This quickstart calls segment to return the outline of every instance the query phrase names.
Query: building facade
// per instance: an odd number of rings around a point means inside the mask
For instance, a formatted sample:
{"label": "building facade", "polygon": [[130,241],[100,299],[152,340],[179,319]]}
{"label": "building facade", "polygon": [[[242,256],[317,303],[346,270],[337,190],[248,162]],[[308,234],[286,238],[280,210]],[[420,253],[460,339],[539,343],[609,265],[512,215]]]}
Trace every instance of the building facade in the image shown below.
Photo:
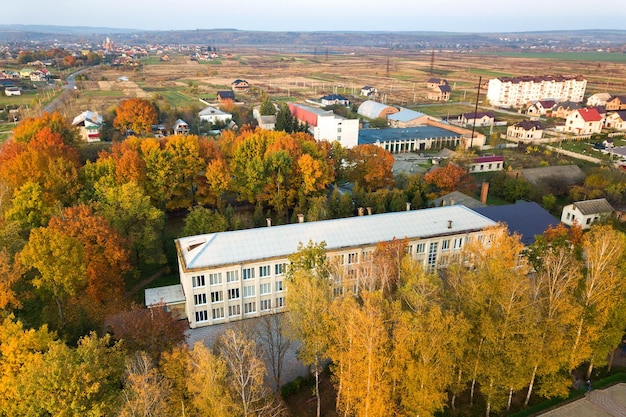
{"label": "building facade", "polygon": [[293,116],[297,118],[300,123],[308,123],[310,128],[310,132],[316,140],[337,141],[344,147],[349,149],[358,145],[359,129],[359,119],[349,119],[336,115],[331,111],[293,103],[289,103],[289,109]]}
{"label": "building facade", "polygon": [[[181,289],[184,296],[183,303],[177,294],[179,309],[182,304],[191,328],[235,321],[281,311],[285,306],[285,295],[288,288],[285,278],[288,266],[288,257],[308,242],[325,243],[329,261],[337,268],[333,283],[336,294],[349,286],[352,291],[359,291],[359,267],[368,262],[378,243],[403,238],[408,240],[407,252],[427,270],[432,271],[445,266],[460,254],[461,248],[471,239],[489,242],[497,223],[464,206],[448,206],[436,208],[374,215],[209,234],[176,239]],[[173,299],[170,308],[177,309]]]}
{"label": "building facade", "polygon": [[561,221],[566,225],[571,226],[576,223],[584,230],[589,229],[593,223],[603,218],[610,217],[614,210],[605,198],[591,200],[579,201],[564,207],[562,212]]}
{"label": "building facade", "polygon": [[489,104],[496,107],[511,108],[519,108],[526,105],[526,103],[545,99],[549,98],[559,102],[564,101],[582,102],[584,97],[587,81],[585,77],[578,75],[561,75],[557,76],[547,76],[503,77],[495,78],[489,80],[488,85],[487,97]]}

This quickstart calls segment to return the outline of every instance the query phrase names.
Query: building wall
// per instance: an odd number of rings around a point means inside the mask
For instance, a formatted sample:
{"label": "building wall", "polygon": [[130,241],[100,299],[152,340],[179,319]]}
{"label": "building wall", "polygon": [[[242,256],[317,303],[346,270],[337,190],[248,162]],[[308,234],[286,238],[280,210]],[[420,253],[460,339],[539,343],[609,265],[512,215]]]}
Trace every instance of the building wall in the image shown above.
{"label": "building wall", "polygon": [[358,119],[347,119],[332,115],[330,116],[318,116],[317,121],[317,126],[312,128],[314,136],[316,140],[339,141],[343,147],[350,148],[358,145],[358,137],[359,123]]}
{"label": "building wall", "polygon": [[[281,311],[284,307],[287,286],[285,280],[285,274],[288,263],[287,257],[279,257],[272,259],[267,259],[186,272],[182,266],[183,262],[179,258],[179,268],[180,278],[186,300],[185,307],[190,327],[193,328],[235,321]],[[409,239],[408,253],[426,269],[431,271],[447,265],[459,255],[462,247],[471,239],[491,241],[486,231],[464,231],[459,233],[422,239]],[[350,290],[359,291],[359,268],[367,264],[378,242],[373,242],[369,245],[328,251],[327,256],[334,266],[335,274],[334,293],[341,293],[350,285]]]}
{"label": "building wall", "polygon": [[589,229],[592,223],[600,218],[599,214],[584,215],[572,204],[571,204],[564,207],[562,213],[561,222],[571,227],[575,222],[584,230]]}
{"label": "building wall", "polygon": [[467,168],[470,173],[485,172],[503,171],[503,161],[494,161],[492,162],[486,162],[472,163],[468,164]]}
{"label": "building wall", "polygon": [[531,101],[542,100],[540,99],[551,98],[557,101],[564,101],[583,102],[584,94],[586,88],[587,80],[568,79],[561,81],[551,81],[547,80],[538,82],[532,81],[525,81],[513,82],[509,80],[504,81],[498,78],[489,79],[487,97],[490,105],[507,108],[514,107],[520,107]]}
{"label": "building wall", "polygon": [[512,125],[507,128],[507,138],[528,139],[541,139],[543,135],[543,130],[539,130],[535,129],[531,130],[526,130],[522,128]]}

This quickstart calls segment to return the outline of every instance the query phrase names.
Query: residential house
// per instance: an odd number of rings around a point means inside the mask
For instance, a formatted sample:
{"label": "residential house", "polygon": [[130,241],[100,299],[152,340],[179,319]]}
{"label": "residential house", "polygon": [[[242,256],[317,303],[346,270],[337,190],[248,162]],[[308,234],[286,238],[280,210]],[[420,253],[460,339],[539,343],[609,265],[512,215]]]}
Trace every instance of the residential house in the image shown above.
{"label": "residential house", "polygon": [[390,114],[387,117],[389,124],[392,128],[404,128],[421,126],[426,125],[431,118],[423,113],[408,109],[401,108],[399,112]]}
{"label": "residential house", "polygon": [[151,125],[151,131],[155,138],[161,138],[166,137],[168,133],[166,128],[164,124],[157,124],[155,125]]}
{"label": "residential house", "polygon": [[[276,120],[276,115],[261,115],[260,110],[260,106],[253,107],[253,117],[257,122],[259,128],[269,130],[275,130]],[[275,109],[277,107],[274,105]]]}
{"label": "residential house", "polygon": [[617,111],[609,112],[608,113],[605,120],[605,127],[610,128],[621,131],[626,131],[626,110]]}
{"label": "residential house", "polygon": [[24,79],[28,79],[30,78],[30,74],[34,71],[32,68],[30,68],[24,67],[26,68],[22,68],[19,73],[20,73],[20,78]]}
{"label": "residential house", "polygon": [[557,105],[556,101],[552,100],[537,100],[539,101],[534,101],[529,104],[527,108],[527,114],[530,116],[541,116],[550,117],[552,116],[552,112]]}
{"label": "residential house", "polygon": [[512,139],[541,139],[543,136],[544,128],[540,122],[536,121],[524,120],[508,127],[507,130],[507,138]]}
{"label": "residential house", "polygon": [[603,116],[594,108],[585,108],[581,109],[578,109],[570,114],[566,119],[564,131],[580,135],[584,135],[596,133],[600,133],[603,126]]}
{"label": "residential house", "polygon": [[365,100],[359,107],[357,111],[358,114],[368,119],[386,118],[390,115],[396,113],[399,111],[397,108],[380,103],[370,100]]}
{"label": "residential house", "polygon": [[213,107],[208,106],[199,112],[199,120],[208,122],[212,124],[223,123],[228,123],[232,118],[232,114],[225,112]]}
{"label": "residential house", "polygon": [[447,80],[438,78],[429,78],[427,82],[427,88],[431,90],[439,87],[440,86],[447,86],[449,85]]}
{"label": "residential house", "polygon": [[369,97],[374,97],[378,94],[378,90],[374,87],[370,86],[366,86],[362,87],[360,95],[362,96]]}
{"label": "residential house", "polygon": [[615,95],[617,96],[612,96],[606,103],[606,110],[610,110],[614,111],[621,110],[626,110],[626,96],[622,95]]}
{"label": "residential house", "polygon": [[495,117],[493,113],[489,112],[470,112],[468,113],[463,113],[459,118],[459,122],[465,126],[470,126],[475,124],[475,126],[491,126],[495,124]]}
{"label": "residential house", "polygon": [[72,122],[73,125],[78,127],[82,139],[87,142],[99,142],[101,139],[100,134],[103,123],[103,117],[99,113],[88,110],[75,117]]}
{"label": "residential house", "polygon": [[230,91],[218,91],[217,94],[217,99],[219,103],[234,102],[235,102],[235,96],[234,92]]}
{"label": "residential house", "polygon": [[37,71],[32,71],[30,74],[30,80],[33,81],[37,82],[46,81],[49,79],[49,71],[47,70],[35,70]]}
{"label": "residential house", "polygon": [[215,233],[180,238],[175,240],[179,263],[180,289],[162,290],[159,295],[151,294],[150,300],[164,302],[171,310],[184,309],[190,327],[194,328],[235,321],[283,311],[288,287],[285,274],[289,266],[289,257],[304,242],[325,242],[327,256],[342,273],[331,276],[329,283],[335,296],[351,290],[357,293],[365,286],[366,277],[360,274],[360,266],[369,261],[378,243],[391,241],[395,238],[407,238],[407,253],[427,271],[435,271],[449,264],[470,240],[488,245],[497,233],[501,233],[504,229],[494,221],[464,206],[456,205],[427,209],[361,216],[307,223],[303,222],[285,225]]}
{"label": "residential house", "polygon": [[348,119],[335,114],[332,110],[325,110],[299,104],[289,103],[289,108],[292,115],[301,123],[305,123],[309,125],[309,132],[313,135],[316,140],[339,141],[344,148],[351,148],[358,145],[359,129],[359,119]]}
{"label": "residential house", "polygon": [[177,119],[175,123],[174,124],[173,130],[173,134],[178,135],[185,135],[189,134],[190,130],[189,126],[186,122],[181,119]]}
{"label": "residential house", "polygon": [[331,95],[326,95],[322,97],[321,97],[320,101],[323,106],[329,106],[337,104],[344,106],[350,106],[350,100],[344,96],[343,95],[335,94],[329,94]]}
{"label": "residential house", "polygon": [[605,106],[607,102],[611,97],[612,96],[608,93],[595,93],[588,98],[586,103],[588,107],[599,106]]}
{"label": "residential house", "polygon": [[552,112],[552,117],[556,118],[565,119],[573,112],[583,107],[578,103],[570,101],[566,101],[564,102],[560,102]]}
{"label": "residential house", "polygon": [[504,168],[504,158],[501,156],[480,156],[482,157],[477,157],[467,164],[467,169],[469,173],[489,172],[502,171]]}
{"label": "residential house", "polygon": [[427,99],[437,101],[448,101],[450,98],[451,90],[450,86],[446,84],[447,85],[438,85],[428,91]]}
{"label": "residential house", "polygon": [[250,87],[249,83],[245,80],[237,79],[231,83],[232,89],[234,91],[245,91],[243,92],[249,91]]}
{"label": "residential house", "polygon": [[609,216],[613,213],[614,209],[605,198],[591,200],[579,201],[564,207],[562,212],[561,221],[565,224],[571,226],[576,222],[584,230],[589,229],[592,223]]}

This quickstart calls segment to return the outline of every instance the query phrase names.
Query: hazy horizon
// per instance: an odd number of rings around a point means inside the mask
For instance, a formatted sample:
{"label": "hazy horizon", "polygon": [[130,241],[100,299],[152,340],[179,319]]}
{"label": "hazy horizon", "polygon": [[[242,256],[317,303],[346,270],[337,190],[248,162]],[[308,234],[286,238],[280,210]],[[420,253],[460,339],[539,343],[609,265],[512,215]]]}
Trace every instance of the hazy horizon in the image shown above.
{"label": "hazy horizon", "polygon": [[415,31],[469,33],[493,33],[574,30],[620,30],[626,17],[626,3],[613,4],[603,9],[590,9],[588,1],[572,0],[565,6],[537,0],[530,0],[514,6],[493,0],[475,0],[471,2],[455,0],[441,0],[427,4],[409,3],[399,0],[392,0],[383,4],[373,0],[339,2],[328,0],[304,3],[278,1],[262,2],[243,0],[227,5],[208,5],[201,0],[180,0],[174,3],[164,0],[136,0],[132,2],[116,0],[106,2],[87,2],[76,0],[61,0],[54,4],[43,0],[24,0],[4,4],[0,24],[9,25],[42,25],[144,30],[189,30],[234,29],[244,31],[282,32],[287,31],[317,32],[326,31]]}

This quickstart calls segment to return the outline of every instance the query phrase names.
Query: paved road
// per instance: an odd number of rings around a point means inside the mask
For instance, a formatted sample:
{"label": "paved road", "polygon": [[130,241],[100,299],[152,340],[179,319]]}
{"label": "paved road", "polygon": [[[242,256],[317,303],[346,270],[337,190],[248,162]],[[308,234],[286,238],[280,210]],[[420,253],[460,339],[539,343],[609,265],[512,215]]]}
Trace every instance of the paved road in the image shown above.
{"label": "paved road", "polygon": [[51,102],[42,110],[45,112],[52,113],[62,104],[75,88],[75,76],[80,74],[84,72],[91,67],[86,67],[82,69],[69,75],[66,80],[68,82],[64,86],[64,91]]}

